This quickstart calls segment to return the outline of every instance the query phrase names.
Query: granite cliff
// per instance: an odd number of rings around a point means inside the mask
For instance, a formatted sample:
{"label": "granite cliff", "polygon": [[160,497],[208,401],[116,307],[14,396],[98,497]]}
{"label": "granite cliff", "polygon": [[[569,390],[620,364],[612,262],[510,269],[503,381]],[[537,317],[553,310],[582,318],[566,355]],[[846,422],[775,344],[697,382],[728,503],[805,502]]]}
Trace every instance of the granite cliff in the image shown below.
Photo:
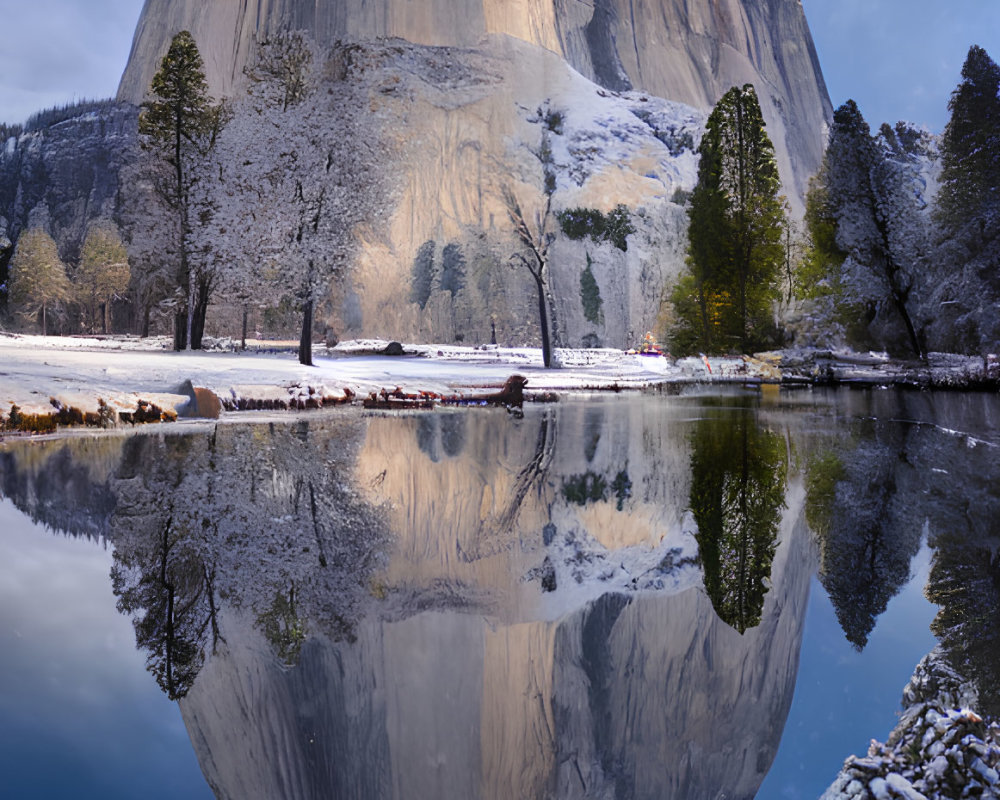
{"label": "granite cliff", "polygon": [[196,0],[147,0],[134,37],[132,52],[119,88],[119,99],[140,103],[173,34],[185,28],[193,33],[204,55],[210,87],[219,96],[233,95],[239,85],[255,38],[290,29],[309,31],[322,45],[341,40],[365,41],[383,37],[401,38],[415,44],[475,48],[489,35],[504,34],[555,52],[584,76],[612,91],[633,89],[708,110],[730,86],[755,82],[779,155],[787,182],[794,173],[794,185],[800,194],[823,154],[824,125],[833,114],[800,0],[660,0],[651,3],[632,0],[427,0],[418,4],[407,0],[345,0],[341,2],[307,2],[303,0],[245,0],[239,3]]}
{"label": "granite cliff", "polygon": [[0,143],[0,283],[6,276],[6,267],[14,249],[4,246],[4,239],[15,243],[21,231],[34,226],[44,227],[59,242],[61,258],[76,261],[89,223],[99,218],[113,218],[119,213],[121,204],[119,173],[135,145],[137,109],[130,104],[109,102],[65,119],[31,129]]}
{"label": "granite cliff", "polygon": [[[661,330],[667,318],[669,287],[683,267],[686,245],[685,197],[696,181],[696,147],[707,111],[731,85],[755,83],[792,209],[801,212],[805,184],[820,162],[830,105],[799,0],[662,0],[650,4],[627,0],[422,0],[347,0],[343,2],[146,0],[119,92],[120,108],[109,119],[74,122],[88,143],[99,125],[107,129],[108,141],[75,150],[55,147],[56,129],[16,141],[0,154],[0,217],[11,240],[29,223],[50,227],[65,258],[73,259],[86,225],[97,213],[119,216],[115,191],[125,145],[118,133],[134,134],[134,114],[173,35],[184,28],[193,32],[203,56],[210,88],[216,97],[240,98],[256,41],[288,29],[305,31],[321,45],[352,47],[364,71],[366,134],[393,142],[393,156],[383,167],[397,181],[392,210],[376,224],[356,231],[357,245],[324,319],[342,338],[376,336],[398,340],[488,342],[495,329],[499,343],[537,344],[537,310],[530,279],[507,266],[517,246],[502,195],[509,187],[532,216],[541,204],[542,171],[537,157],[546,136],[556,176],[553,210],[584,208],[606,213],[619,204],[628,207],[635,230],[625,248],[557,235],[550,256],[555,345],[633,347],[647,330]],[[222,315],[209,312],[208,333],[236,335],[220,326]],[[95,187],[57,178],[70,174],[93,175]],[[323,85],[318,93],[329,96],[337,87]]]}
{"label": "granite cliff", "polygon": [[[556,345],[628,347],[665,320],[664,291],[684,266],[686,216],[682,200],[695,181],[695,149],[706,112],[731,85],[753,82],[757,88],[792,208],[799,211],[806,181],[819,165],[830,106],[801,5],[795,0],[636,3],[624,0],[492,0],[307,3],[296,0],[249,0],[243,3],[146,0],[118,99],[139,103],[174,33],[190,29],[203,55],[211,91],[218,97],[239,97],[256,41],[286,30],[304,30],[321,45],[350,42],[366,54],[373,135],[394,137],[398,145],[390,167],[399,178],[397,202],[381,232],[361,231],[348,278],[340,287],[327,320],[342,336],[374,336],[421,341],[488,341],[494,326],[501,343],[537,342],[531,283],[505,266],[514,245],[502,197],[504,187],[514,187],[523,205],[540,194],[541,172],[535,158],[548,126],[557,176],[555,210],[582,207],[608,212],[619,203],[630,208],[636,230],[625,250],[557,237],[551,260]],[[588,306],[580,286],[585,270],[598,293]],[[457,264],[463,272],[460,287],[445,277]],[[422,294],[413,287],[421,280],[429,287]]]}

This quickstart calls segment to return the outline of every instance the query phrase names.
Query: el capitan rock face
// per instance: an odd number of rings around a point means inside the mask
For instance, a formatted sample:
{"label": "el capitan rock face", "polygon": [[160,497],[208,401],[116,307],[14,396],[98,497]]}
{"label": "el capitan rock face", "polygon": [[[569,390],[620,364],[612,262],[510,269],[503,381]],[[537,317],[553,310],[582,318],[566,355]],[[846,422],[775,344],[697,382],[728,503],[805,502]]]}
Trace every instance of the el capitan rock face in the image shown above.
{"label": "el capitan rock face", "polygon": [[210,88],[219,96],[231,95],[240,82],[254,39],[285,30],[306,30],[322,44],[396,37],[417,44],[473,48],[491,34],[505,34],[557,53],[584,76],[611,90],[636,89],[707,111],[730,86],[755,83],[786,179],[800,195],[823,155],[824,125],[833,113],[800,0],[596,0],[592,4],[571,0],[328,0],[247,0],[237,3],[214,0],[147,0],[135,34],[132,52],[119,89],[119,99],[140,103],[173,34],[185,28],[193,33],[204,55]]}
{"label": "el capitan rock face", "polygon": [[[630,0],[398,0],[319,2],[300,0],[146,0],[119,92],[124,109],[141,102],[174,33],[192,31],[203,57],[209,85],[216,97],[239,98],[255,40],[286,30],[305,30],[322,45],[351,47],[368,91],[361,115],[365,135],[390,140],[392,155],[380,166],[396,183],[390,211],[355,233],[356,246],[321,320],[343,337],[379,337],[406,341],[479,343],[490,341],[493,329],[500,344],[538,344],[537,300],[529,275],[510,268],[510,257],[518,248],[502,193],[510,187],[531,220],[543,209],[541,143],[547,137],[557,182],[552,209],[628,207],[634,227],[626,249],[558,234],[549,253],[554,345],[631,347],[667,320],[669,288],[685,264],[687,214],[684,203],[696,180],[696,149],[708,110],[732,84],[755,83],[792,209],[801,212],[805,183],[821,161],[825,123],[832,113],[799,0],[659,0],[653,3]],[[31,220],[50,220],[62,253],[72,255],[96,204],[79,200],[87,190],[50,185],[54,169],[47,153],[39,169],[26,170],[23,154],[34,139],[24,137],[0,156],[11,192],[0,192],[0,212],[13,236]],[[81,155],[77,162],[115,186],[120,165],[95,166]],[[209,333],[231,336],[235,331],[218,328],[210,310]],[[103,204],[101,213],[119,218],[121,209]],[[324,84],[317,90],[329,96],[337,86]]]}
{"label": "el capitan rock face", "polygon": [[[502,197],[509,186],[532,217],[541,207],[540,140],[548,135],[557,179],[553,209],[628,207],[635,229],[626,250],[557,236],[550,258],[554,345],[632,347],[647,330],[662,330],[668,312],[665,290],[683,269],[686,246],[686,195],[695,183],[697,145],[708,109],[733,85],[755,83],[792,209],[801,213],[806,182],[820,164],[830,105],[799,0],[595,0],[342,0],[328,3],[299,0],[146,0],[118,97],[139,104],[174,33],[191,30],[203,55],[210,90],[218,97],[239,97],[255,40],[288,30],[304,30],[322,46],[354,42],[368,80],[371,135],[391,138],[396,146],[386,167],[397,181],[394,210],[367,230],[359,230],[347,277],[337,287],[325,321],[342,336],[473,343],[489,341],[494,326],[500,344],[538,344],[537,300],[529,277],[509,268],[509,256],[518,249]],[[597,309],[582,302],[581,275],[588,269],[599,293]]]}

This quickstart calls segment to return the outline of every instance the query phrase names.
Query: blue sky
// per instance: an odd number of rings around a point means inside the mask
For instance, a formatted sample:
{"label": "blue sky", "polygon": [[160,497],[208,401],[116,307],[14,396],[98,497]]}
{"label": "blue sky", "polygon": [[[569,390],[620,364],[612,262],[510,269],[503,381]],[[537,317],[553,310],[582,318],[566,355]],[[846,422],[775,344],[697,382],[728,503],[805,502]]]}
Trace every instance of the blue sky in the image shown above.
{"label": "blue sky", "polygon": [[947,103],[960,78],[961,68],[971,44],[982,46],[995,61],[1000,60],[1000,2],[992,0],[801,0],[814,38],[830,97],[835,107],[853,98],[873,129],[883,122],[910,121],[940,132],[948,120]]}
{"label": "blue sky", "polygon": [[36,111],[85,99],[99,99],[114,96],[128,57],[132,38],[142,5],[142,0],[0,0],[0,18],[4,32],[3,52],[0,56],[0,122],[22,123]]}
{"label": "blue sky", "polygon": [[[946,122],[948,97],[959,81],[961,66],[971,43],[979,44],[1000,61],[1000,0],[801,0],[809,20],[832,101],[836,107],[850,97],[857,101],[870,125],[906,119],[940,132]],[[75,101],[113,96],[125,64],[143,0],[0,0],[0,14],[5,30],[15,32],[5,37],[0,74],[0,122],[22,122],[36,110]]]}

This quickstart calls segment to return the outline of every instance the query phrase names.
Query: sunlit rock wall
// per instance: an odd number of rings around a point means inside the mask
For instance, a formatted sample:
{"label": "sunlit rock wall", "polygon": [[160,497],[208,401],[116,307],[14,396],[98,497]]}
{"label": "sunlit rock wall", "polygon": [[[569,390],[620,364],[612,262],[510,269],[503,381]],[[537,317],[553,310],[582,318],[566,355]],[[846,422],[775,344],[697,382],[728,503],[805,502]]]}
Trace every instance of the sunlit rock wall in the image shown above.
{"label": "sunlit rock wall", "polygon": [[[635,93],[615,97],[572,70],[554,53],[505,36],[474,50],[430,48],[395,42],[366,45],[366,78],[371,84],[369,125],[394,149],[391,163],[383,165],[396,182],[391,212],[358,232],[359,244],[333,307],[332,326],[343,336],[374,336],[404,340],[479,343],[489,342],[495,325],[498,344],[538,343],[537,295],[527,270],[511,265],[510,257],[519,250],[503,197],[505,187],[514,191],[532,230],[538,235],[545,203],[539,157],[544,136],[551,151],[557,184],[545,230],[556,235],[548,256],[556,344],[631,347],[663,318],[665,289],[684,266],[687,215],[676,194],[693,189],[696,177],[696,148],[705,116],[691,107]],[[573,241],[559,233],[554,211],[580,206],[607,212],[620,203],[630,208],[635,229],[624,250],[588,239]],[[600,295],[600,312],[586,319],[580,280],[589,260]],[[430,290],[422,297],[414,291],[422,274]],[[559,115],[559,125],[547,121],[551,114]]]}
{"label": "sunlit rock wall", "polygon": [[308,30],[321,42],[397,37],[418,44],[476,47],[487,34],[505,34],[555,52],[582,74],[611,90],[632,88],[708,110],[729,87],[754,81],[764,102],[765,115],[784,162],[794,173],[799,193],[822,155],[823,125],[832,111],[801,3],[796,0],[663,0],[651,4],[627,0],[430,0],[348,0],[316,3],[303,0],[250,0],[241,4],[220,0],[147,0],[137,28],[129,61],[118,96],[135,103],[141,100],[172,36],[181,29],[191,30],[203,51],[210,85],[218,95],[230,95],[239,84],[254,38],[289,29]]}
{"label": "sunlit rock wall", "polygon": [[[558,237],[551,253],[556,345],[633,347],[647,330],[665,329],[668,289],[684,265],[686,214],[675,193],[691,190],[695,179],[692,155],[705,114],[729,87],[751,81],[756,85],[792,208],[800,212],[806,182],[820,162],[830,106],[801,4],[795,0],[633,3],[622,0],[503,0],[394,0],[309,3],[296,0],[221,2],[146,0],[118,97],[140,103],[173,34],[185,28],[193,33],[204,56],[210,88],[218,97],[239,95],[255,38],[286,30],[306,30],[322,44],[355,40],[377,48],[398,46],[402,55],[386,68],[372,102],[380,132],[399,140],[389,168],[400,180],[400,192],[386,232],[361,231],[350,280],[340,286],[327,322],[343,337],[375,336],[400,340],[488,342],[495,325],[499,343],[538,344],[537,302],[530,276],[511,274],[507,261],[515,247],[501,195],[503,184],[518,189],[519,199],[535,210],[541,193],[540,167],[530,154],[539,150],[542,126],[532,117],[541,108],[574,114],[564,135],[566,156],[557,162],[556,210],[582,205],[606,212],[619,203],[629,207],[637,227],[626,252]],[[668,132],[635,118],[635,130],[603,124],[623,102],[619,92],[634,105],[660,97],[691,108],[687,122]],[[413,271],[423,268],[443,273],[446,258],[459,258],[466,275],[461,289],[435,286],[430,297],[413,299]],[[588,318],[581,307],[580,277],[590,257],[603,308]],[[680,136],[688,126],[696,132],[684,148]]]}

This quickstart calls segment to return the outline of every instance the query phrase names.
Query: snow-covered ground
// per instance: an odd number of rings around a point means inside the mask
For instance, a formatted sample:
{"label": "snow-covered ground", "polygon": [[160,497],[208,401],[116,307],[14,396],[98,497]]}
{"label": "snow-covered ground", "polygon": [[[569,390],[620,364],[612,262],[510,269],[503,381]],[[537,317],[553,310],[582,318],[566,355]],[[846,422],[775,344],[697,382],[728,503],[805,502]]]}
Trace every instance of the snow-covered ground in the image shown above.
{"label": "snow-covered ground", "polygon": [[[186,381],[210,389],[223,399],[243,397],[287,399],[310,388],[327,396],[342,396],[346,387],[362,398],[375,390],[400,388],[408,392],[466,393],[489,387],[498,387],[514,372],[528,377],[528,391],[566,391],[613,386],[636,388],[671,379],[680,380],[709,375],[700,360],[672,361],[662,357],[641,356],[613,350],[558,350],[564,369],[544,370],[539,349],[449,347],[430,345],[405,345],[406,356],[396,357],[371,354],[388,343],[384,341],[347,342],[331,350],[320,347],[314,352],[314,368],[300,365],[294,350],[232,352],[220,351],[172,352],[166,338],[136,339],[71,338],[0,334],[0,414],[16,403],[24,412],[51,412],[50,396],[86,411],[96,411],[98,397],[121,410],[134,409],[140,397],[166,408],[180,407],[188,401],[180,386]],[[252,343],[265,348],[274,343]]]}
{"label": "snow-covered ground", "polygon": [[751,357],[668,358],[610,349],[559,349],[554,352],[561,368],[544,370],[538,348],[466,347],[435,345],[405,345],[403,357],[375,354],[389,343],[378,340],[344,342],[332,349],[316,347],[313,368],[299,365],[294,347],[290,343],[253,342],[247,352],[234,352],[231,341],[211,343],[216,349],[192,352],[172,352],[169,339],[51,337],[0,334],[0,415],[6,415],[14,403],[25,413],[52,412],[51,398],[85,412],[97,412],[99,399],[120,411],[133,411],[140,399],[182,412],[189,399],[181,386],[186,382],[211,390],[225,402],[249,399],[290,401],[311,396],[341,398],[347,389],[359,398],[384,389],[469,396],[498,387],[513,373],[527,377],[527,392],[568,392],[601,389],[637,389],[664,383],[747,381],[861,382],[875,385],[897,383],[936,386],[958,386],[1000,380],[1000,363],[995,356],[979,357],[933,355],[926,364],[900,364],[881,354],[834,353],[829,351],[788,351]]}

